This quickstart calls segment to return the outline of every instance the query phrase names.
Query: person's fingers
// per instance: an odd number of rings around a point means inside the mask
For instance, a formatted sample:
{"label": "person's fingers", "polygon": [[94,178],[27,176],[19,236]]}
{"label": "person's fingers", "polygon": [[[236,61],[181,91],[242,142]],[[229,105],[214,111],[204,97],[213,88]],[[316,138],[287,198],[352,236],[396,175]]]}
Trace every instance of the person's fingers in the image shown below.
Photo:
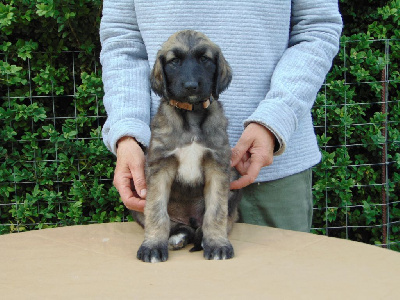
{"label": "person's fingers", "polygon": [[145,157],[143,151],[138,144],[133,138],[126,137],[121,139],[118,144],[117,155],[117,162],[114,177],[114,185],[117,189],[125,206],[129,209],[143,212],[145,205],[146,189],[146,184],[144,167],[145,163]]}
{"label": "person's fingers", "polygon": [[133,185],[131,184],[132,180],[129,171],[124,173],[119,170],[119,168],[115,168],[114,185],[118,192],[120,196],[122,201],[127,208],[133,210],[143,211],[146,202],[143,198],[142,200],[133,189]]}
{"label": "person's fingers", "polygon": [[236,146],[232,149],[231,166],[235,167],[242,176],[237,180],[233,181],[231,184],[231,189],[239,189],[253,183],[256,179],[262,167],[272,164],[273,160],[273,153],[275,141],[275,136],[270,130],[263,126],[256,123],[250,123],[245,129]]}
{"label": "person's fingers", "polygon": [[250,165],[251,161],[249,158],[242,157],[244,158],[238,162],[235,167],[238,172],[240,175],[244,175],[247,174],[247,171]]}
{"label": "person's fingers", "polygon": [[140,212],[144,212],[144,209],[146,204],[146,200],[138,197],[131,197],[125,200],[124,204],[128,209]]}
{"label": "person's fingers", "polygon": [[134,187],[137,193],[140,197],[144,199],[146,196],[147,192],[147,188],[145,176],[144,163],[144,159],[143,161],[139,161],[134,165],[129,165],[132,176]]}
{"label": "person's fingers", "polygon": [[135,191],[132,190],[131,178],[118,173],[118,170],[116,170],[116,174],[114,178],[114,185],[118,191],[120,195],[122,201],[127,208],[131,210],[134,210],[143,212],[146,200],[140,198]]}
{"label": "person's fingers", "polygon": [[245,174],[241,174],[243,175],[238,179],[230,183],[230,189],[240,189],[248,185],[249,185],[255,181],[263,165],[262,161],[256,157],[251,157],[251,162]]}
{"label": "person's fingers", "polygon": [[231,166],[233,167],[237,165],[247,153],[247,152],[251,145],[251,140],[247,139],[245,135],[244,137],[243,134],[240,139],[238,141],[234,148],[232,148],[231,161]]}

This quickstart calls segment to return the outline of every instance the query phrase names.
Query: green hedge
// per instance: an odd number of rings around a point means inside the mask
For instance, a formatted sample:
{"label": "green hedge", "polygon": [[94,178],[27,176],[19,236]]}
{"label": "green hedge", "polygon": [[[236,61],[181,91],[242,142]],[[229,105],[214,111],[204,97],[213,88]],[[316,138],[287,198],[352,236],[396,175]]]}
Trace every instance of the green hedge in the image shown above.
{"label": "green hedge", "polygon": [[41,1],[10,1],[5,5],[0,3],[0,53],[1,86],[2,104],[0,109],[1,121],[0,139],[4,141],[1,145],[0,186],[0,232],[4,233],[57,226],[98,222],[120,221],[125,218],[125,211],[111,180],[116,160],[105,148],[100,138],[102,125],[106,114],[101,102],[103,93],[98,58],[100,48],[98,30],[101,14],[101,1],[77,0],[59,1],[45,0]]}
{"label": "green hedge", "polygon": [[[127,211],[121,203],[112,182],[115,159],[105,148],[100,137],[105,112],[102,103],[102,83],[98,57],[100,49],[98,31],[101,14],[101,0],[47,0],[31,1],[15,0],[0,3],[0,93],[2,100],[0,111],[0,155],[0,233],[4,233],[49,227],[96,222],[120,221],[127,218]],[[314,170],[314,232],[376,244],[389,243],[391,249],[399,250],[400,234],[399,184],[400,180],[399,131],[400,106],[399,101],[399,17],[400,1],[377,1],[373,0],[355,1],[340,1],[345,24],[341,50],[319,95],[313,111],[316,131],[323,154],[323,161]],[[386,226],[382,226],[383,222],[390,223],[385,241]],[[382,112],[382,95],[387,99]]]}
{"label": "green hedge", "polygon": [[335,60],[333,68],[326,78],[326,84],[320,91],[313,111],[315,127],[323,154],[323,162],[314,168],[314,197],[315,201],[314,222],[315,232],[379,245],[388,243],[391,249],[400,250],[400,207],[399,203],[400,161],[399,147],[400,139],[400,90],[399,64],[400,60],[400,21],[399,17],[400,1],[340,1],[345,24],[341,50]]}

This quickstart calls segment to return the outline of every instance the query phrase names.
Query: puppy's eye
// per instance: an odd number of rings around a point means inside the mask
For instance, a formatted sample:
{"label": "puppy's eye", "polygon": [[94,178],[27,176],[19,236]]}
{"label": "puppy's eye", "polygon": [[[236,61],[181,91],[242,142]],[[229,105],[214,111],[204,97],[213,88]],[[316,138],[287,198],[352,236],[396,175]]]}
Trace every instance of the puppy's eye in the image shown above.
{"label": "puppy's eye", "polygon": [[179,65],[181,60],[178,58],[173,58],[172,60],[168,61],[168,64],[170,64],[174,66],[175,66]]}
{"label": "puppy's eye", "polygon": [[211,59],[207,56],[203,55],[204,56],[201,56],[199,60],[200,60],[200,62],[204,63],[209,61]]}

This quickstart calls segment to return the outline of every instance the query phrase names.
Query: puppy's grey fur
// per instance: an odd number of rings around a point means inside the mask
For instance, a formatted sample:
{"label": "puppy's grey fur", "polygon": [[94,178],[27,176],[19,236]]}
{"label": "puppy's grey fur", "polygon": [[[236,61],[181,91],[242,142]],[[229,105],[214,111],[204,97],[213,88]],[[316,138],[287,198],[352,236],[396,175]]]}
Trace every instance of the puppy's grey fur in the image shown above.
{"label": "puppy's grey fur", "polygon": [[[237,174],[230,166],[231,151],[226,130],[227,122],[221,104],[217,101],[219,94],[227,88],[232,78],[232,72],[219,47],[209,40],[204,34],[189,30],[184,30],[172,35],[163,45],[158,54],[150,79],[153,90],[162,97],[158,111],[151,124],[152,137],[147,155],[146,176],[148,189],[146,206],[144,214],[133,212],[134,219],[145,228],[145,238],[137,254],[138,259],[148,262],[166,261],[168,257],[168,249],[179,249],[193,242],[195,251],[204,248],[204,258],[209,259],[228,259],[234,256],[233,248],[228,239],[228,234],[237,218],[237,207],[240,200],[240,191],[229,191],[230,181],[237,178]],[[192,111],[184,110],[170,105],[168,101],[172,99],[182,102],[197,103],[211,96],[214,100],[208,108]]]}

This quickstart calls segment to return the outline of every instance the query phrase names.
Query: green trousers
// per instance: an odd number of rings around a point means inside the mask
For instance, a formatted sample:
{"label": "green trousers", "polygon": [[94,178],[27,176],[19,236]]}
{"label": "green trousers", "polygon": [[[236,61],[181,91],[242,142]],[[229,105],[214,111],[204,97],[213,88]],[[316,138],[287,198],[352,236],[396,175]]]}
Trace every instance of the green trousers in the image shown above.
{"label": "green trousers", "polygon": [[312,169],[280,179],[272,181],[251,184],[243,189],[243,196],[239,207],[240,217],[239,222],[273,227],[298,231],[309,232],[311,228],[313,211],[312,188]]}

